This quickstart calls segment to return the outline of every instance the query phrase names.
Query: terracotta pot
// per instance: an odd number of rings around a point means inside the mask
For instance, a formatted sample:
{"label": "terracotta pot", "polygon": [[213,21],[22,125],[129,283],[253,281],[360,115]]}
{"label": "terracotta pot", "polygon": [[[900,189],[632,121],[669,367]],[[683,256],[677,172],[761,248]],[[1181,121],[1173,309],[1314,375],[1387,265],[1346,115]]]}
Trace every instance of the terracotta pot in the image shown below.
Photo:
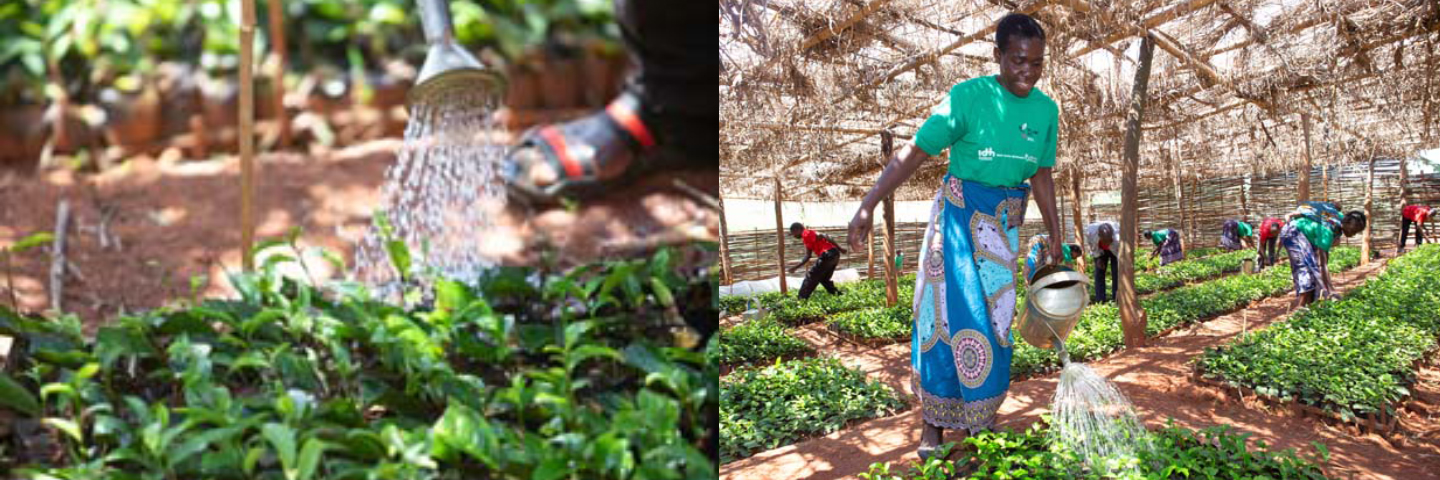
{"label": "terracotta pot", "polygon": [[104,134],[109,144],[123,147],[128,150],[147,147],[159,141],[162,137],[163,128],[160,95],[154,84],[147,82],[139,92],[127,92],[111,89],[101,95],[102,105],[108,115],[104,128]]}
{"label": "terracotta pot", "polygon": [[539,104],[540,87],[538,83],[538,76],[525,65],[511,67],[508,74],[509,80],[505,103],[509,107],[514,110],[522,110],[534,108]]}
{"label": "terracotta pot", "polygon": [[596,108],[604,106],[613,96],[610,90],[614,83],[613,77],[615,73],[610,59],[597,52],[589,52],[583,59],[582,63],[584,80],[583,85],[583,101],[586,106]]}
{"label": "terracotta pot", "polygon": [[239,93],[238,86],[233,82],[223,79],[212,79],[207,77],[200,83],[202,99],[201,108],[205,127],[212,132],[234,127],[238,124],[238,99]]}
{"label": "terracotta pot", "polygon": [[167,138],[191,132],[190,120],[192,116],[201,113],[202,94],[200,89],[199,74],[193,66],[175,63],[163,63],[157,69],[156,83],[160,97],[162,123],[161,136]]}
{"label": "terracotta pot", "polygon": [[573,108],[584,106],[582,102],[581,71],[581,60],[576,57],[563,57],[549,56],[540,75],[541,79],[543,105],[548,108],[559,109]]}
{"label": "terracotta pot", "polygon": [[[47,106],[42,104],[30,104],[26,105],[13,105],[0,107],[0,163],[6,164],[15,163],[30,164],[37,161],[46,140],[48,130],[45,126],[44,116]],[[27,165],[17,165],[23,168]]]}

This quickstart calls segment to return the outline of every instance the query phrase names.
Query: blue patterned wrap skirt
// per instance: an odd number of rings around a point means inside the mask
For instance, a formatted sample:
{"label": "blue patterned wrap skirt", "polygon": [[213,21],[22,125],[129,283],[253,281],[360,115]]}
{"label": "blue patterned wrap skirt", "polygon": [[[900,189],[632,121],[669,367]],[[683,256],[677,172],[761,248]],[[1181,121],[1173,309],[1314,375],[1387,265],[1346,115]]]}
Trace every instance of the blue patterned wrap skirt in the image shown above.
{"label": "blue patterned wrap skirt", "polygon": [[974,433],[991,427],[1009,388],[1013,343],[1010,331],[1016,308],[1015,276],[1019,254],[1019,227],[1023,222],[1029,185],[1009,188],[988,186],[947,176],[934,202],[921,254],[922,273],[917,276],[914,303],[914,326],[912,338],[912,382],[920,399],[924,421],[931,425]]}

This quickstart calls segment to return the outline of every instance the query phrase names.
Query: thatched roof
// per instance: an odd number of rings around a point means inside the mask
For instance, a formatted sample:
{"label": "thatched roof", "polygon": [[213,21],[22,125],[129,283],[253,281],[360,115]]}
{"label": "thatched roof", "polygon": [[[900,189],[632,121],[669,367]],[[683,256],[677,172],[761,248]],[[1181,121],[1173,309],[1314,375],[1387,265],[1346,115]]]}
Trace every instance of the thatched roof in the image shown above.
{"label": "thatched roof", "polygon": [[[1061,105],[1060,172],[1085,164],[1085,189],[1118,186],[1120,152],[1140,37],[1149,33],[1157,43],[1145,110],[1140,173],[1142,187],[1171,184],[1175,175],[1201,178],[1292,170],[1305,161],[1307,117],[1314,165],[1350,163],[1373,155],[1406,156],[1435,137],[1440,89],[1435,55],[1440,35],[1440,2],[1429,0],[1219,0],[1139,1],[1061,0],[1018,2],[999,0],[721,0],[720,9],[721,187],[725,197],[772,198],[777,177],[783,184],[787,200],[856,200],[872,185],[880,169],[880,130],[889,129],[905,142],[953,83],[998,71],[991,57],[994,21],[1011,10],[1031,13],[1047,28],[1047,68],[1040,87]],[[937,159],[926,165],[897,195],[903,199],[928,199],[945,163]]]}

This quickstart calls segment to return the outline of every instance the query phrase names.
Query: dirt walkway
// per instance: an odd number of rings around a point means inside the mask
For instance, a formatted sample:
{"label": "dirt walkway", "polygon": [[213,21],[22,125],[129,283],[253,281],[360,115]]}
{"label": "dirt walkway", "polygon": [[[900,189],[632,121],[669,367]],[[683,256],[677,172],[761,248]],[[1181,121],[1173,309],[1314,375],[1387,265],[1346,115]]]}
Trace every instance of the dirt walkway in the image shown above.
{"label": "dirt walkway", "polygon": [[[225,272],[240,269],[238,161],[231,155],[209,160],[187,161],[172,157],[158,160],[140,156],[99,174],[78,174],[61,169],[38,176],[0,169],[0,248],[36,232],[54,230],[58,201],[68,199],[72,211],[66,257],[75,266],[63,289],[63,309],[81,316],[89,330],[120,313],[150,309],[191,295],[190,278],[203,276],[201,296],[229,295]],[[716,172],[666,170],[577,205],[534,211],[512,204],[494,209],[495,228],[475,241],[477,248],[506,265],[538,264],[544,252],[555,252],[559,263],[570,266],[605,256],[629,256],[650,251],[659,244],[687,243],[698,238],[718,238],[718,216],[695,191],[718,195]],[[350,264],[354,242],[362,238],[380,201],[380,185],[402,142],[392,138],[321,154],[273,153],[258,156],[256,210],[258,239],[279,237],[295,226],[303,227],[302,246],[318,246],[340,254]],[[50,257],[44,250],[32,250],[16,257],[13,266],[14,288],[21,310],[37,312],[47,309]],[[317,259],[311,266],[321,278],[343,275]],[[101,224],[109,234],[105,246],[101,246]],[[10,300],[0,277],[0,299]],[[693,188],[676,187],[678,181]]]}
{"label": "dirt walkway", "polygon": [[[1311,418],[1297,418],[1234,402],[1191,382],[1189,361],[1207,348],[1225,343],[1244,330],[1259,328],[1284,317],[1292,296],[1283,295],[1255,302],[1245,309],[1153,339],[1146,348],[1125,350],[1090,365],[1100,374],[1113,382],[1132,400],[1149,426],[1163,425],[1168,417],[1191,429],[1226,423],[1274,446],[1312,451],[1311,440],[1328,445],[1332,458],[1326,473],[1341,478],[1415,479],[1440,477],[1440,371],[1428,367],[1422,373],[1412,414],[1403,420],[1412,438],[1395,446],[1375,436],[1359,436]],[[915,459],[919,419],[913,410],[893,416],[872,420],[831,435],[761,453],[720,467],[722,478],[729,480],[756,479],[825,479],[852,478],[875,462],[899,462],[898,467]],[[872,349],[844,342],[813,325],[797,332],[823,351],[836,353],[846,364],[913,396],[908,380],[909,343],[903,343]],[[1002,427],[1024,428],[1048,411],[1056,379],[1055,374],[1013,384],[998,421]],[[1337,275],[1337,286],[1342,292],[1357,286],[1383,266],[1379,262]]]}

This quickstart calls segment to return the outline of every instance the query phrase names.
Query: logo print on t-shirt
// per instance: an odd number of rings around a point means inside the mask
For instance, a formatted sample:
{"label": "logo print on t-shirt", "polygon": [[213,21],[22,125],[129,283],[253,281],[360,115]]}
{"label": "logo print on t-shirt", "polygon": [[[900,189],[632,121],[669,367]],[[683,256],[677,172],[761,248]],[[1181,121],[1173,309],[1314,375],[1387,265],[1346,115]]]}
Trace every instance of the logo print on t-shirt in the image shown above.
{"label": "logo print on t-shirt", "polygon": [[977,153],[978,160],[983,161],[990,161],[994,159],[995,155],[995,151],[991,148],[980,149]]}
{"label": "logo print on t-shirt", "polygon": [[1038,137],[1038,132],[1032,129],[1028,129],[1028,123],[1024,123],[1019,127],[1023,139],[1030,142],[1034,142],[1037,135]]}

